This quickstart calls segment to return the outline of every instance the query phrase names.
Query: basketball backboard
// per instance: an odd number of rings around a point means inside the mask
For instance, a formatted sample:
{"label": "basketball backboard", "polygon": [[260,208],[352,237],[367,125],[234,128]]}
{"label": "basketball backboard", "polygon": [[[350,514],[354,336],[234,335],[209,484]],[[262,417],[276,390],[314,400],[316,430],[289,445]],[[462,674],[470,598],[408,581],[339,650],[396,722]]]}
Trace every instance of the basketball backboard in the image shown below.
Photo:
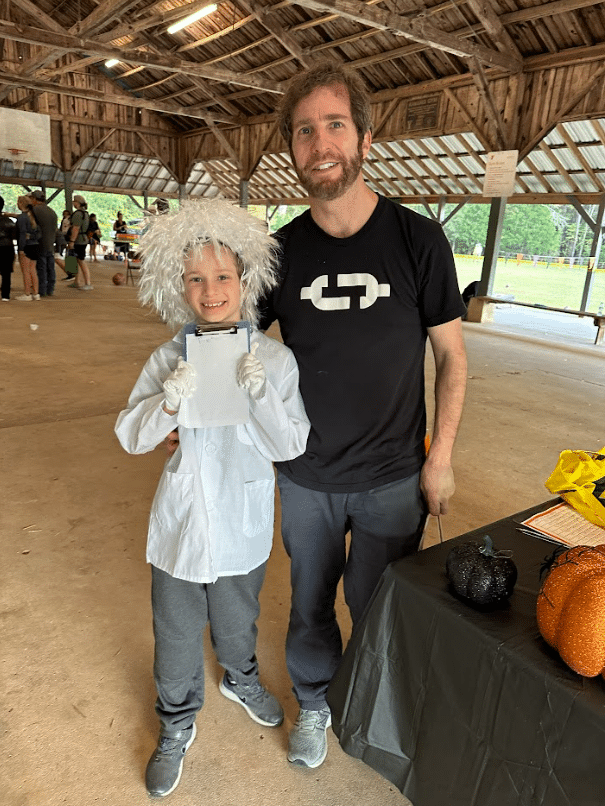
{"label": "basketball backboard", "polygon": [[11,160],[16,169],[23,167],[23,162],[30,162],[44,164],[52,164],[51,151],[50,116],[48,115],[7,108],[0,107],[0,160],[5,159]]}

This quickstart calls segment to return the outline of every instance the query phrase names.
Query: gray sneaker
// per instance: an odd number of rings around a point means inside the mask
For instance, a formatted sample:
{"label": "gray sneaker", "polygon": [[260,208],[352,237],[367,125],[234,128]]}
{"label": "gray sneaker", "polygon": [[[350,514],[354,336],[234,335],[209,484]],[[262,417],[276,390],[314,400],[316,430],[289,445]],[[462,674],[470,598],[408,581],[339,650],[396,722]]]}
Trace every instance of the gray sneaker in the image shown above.
{"label": "gray sneaker", "polygon": [[327,756],[327,730],[331,723],[331,711],[327,706],[319,710],[307,710],[301,708],[296,722],[289,736],[289,743],[288,760],[296,765],[315,768],[321,765]]}
{"label": "gray sneaker", "polygon": [[270,727],[277,727],[283,722],[284,714],[278,700],[262,686],[258,679],[247,685],[239,684],[225,672],[219,687],[220,692],[228,699],[240,704],[254,721],[262,725]]}
{"label": "gray sneaker", "polygon": [[165,797],[175,790],[181,777],[185,754],[197,735],[195,722],[191,728],[180,731],[175,737],[160,735],[157,746],[147,765],[145,777],[147,792],[152,797]]}

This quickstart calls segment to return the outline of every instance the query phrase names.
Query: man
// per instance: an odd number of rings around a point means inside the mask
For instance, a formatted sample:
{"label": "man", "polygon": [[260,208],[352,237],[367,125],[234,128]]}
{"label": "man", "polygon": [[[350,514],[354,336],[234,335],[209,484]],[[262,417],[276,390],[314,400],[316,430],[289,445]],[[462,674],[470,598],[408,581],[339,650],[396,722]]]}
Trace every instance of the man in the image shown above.
{"label": "man", "polygon": [[73,205],[75,209],[71,216],[71,225],[67,245],[69,253],[70,249],[76,255],[78,267],[78,273],[74,283],[68,286],[86,291],[93,290],[91,282],[90,273],[85,261],[86,252],[86,248],[88,244],[88,238],[86,234],[89,222],[89,215],[87,211],[87,204],[85,198],[80,195],[73,196]]}
{"label": "man", "polygon": [[18,237],[17,229],[13,218],[3,212],[4,204],[4,198],[0,195],[0,272],[1,284],[0,293],[2,301],[10,301],[11,285],[11,278],[15,256],[15,252],[14,243]]}
{"label": "man", "polygon": [[[279,231],[281,254],[280,285],[272,293],[261,328],[278,319],[284,342],[293,350],[300,368],[300,388],[312,427],[305,455],[277,465],[282,509],[282,536],[291,561],[292,605],[286,649],[288,668],[301,712],[290,734],[288,760],[312,768],[321,765],[327,753],[326,731],[332,721],[324,695],[342,654],[342,641],[334,610],[337,583],[343,576],[345,597],[354,623],[358,622],[386,565],[418,549],[427,513],[445,514],[454,488],[451,454],[464,400],[466,365],[460,318],[465,310],[459,293],[452,253],[440,226],[374,193],[364,182],[360,169],[372,145],[370,107],[360,78],[330,61],[294,77],[284,97],[278,119],[300,181],[309,194],[310,209]],[[436,412],[430,449],[425,457],[424,355],[427,335],[436,361]],[[347,558],[344,537],[350,530],[351,542]]]}
{"label": "man", "polygon": [[36,263],[36,271],[38,278],[39,291],[40,297],[53,296],[56,281],[54,251],[57,228],[57,214],[46,203],[46,198],[44,192],[40,190],[34,190],[28,197],[32,205],[32,211],[41,231],[40,251]]}

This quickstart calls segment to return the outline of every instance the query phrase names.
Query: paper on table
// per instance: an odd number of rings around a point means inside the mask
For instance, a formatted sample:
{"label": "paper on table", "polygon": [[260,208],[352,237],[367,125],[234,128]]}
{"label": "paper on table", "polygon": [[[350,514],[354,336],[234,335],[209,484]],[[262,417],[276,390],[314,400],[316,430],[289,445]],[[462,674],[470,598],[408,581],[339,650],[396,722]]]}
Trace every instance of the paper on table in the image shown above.
{"label": "paper on table", "polygon": [[186,334],[186,360],[195,366],[197,374],[197,386],[193,396],[182,399],[177,418],[179,425],[190,428],[213,427],[246,423],[249,419],[249,394],[238,386],[236,378],[236,369],[239,359],[249,351],[249,331],[247,325],[220,331],[206,332],[202,335]]}
{"label": "paper on table", "polygon": [[565,503],[560,503],[523,521],[523,525],[540,532],[548,538],[570,546],[588,545],[593,546],[605,544],[605,530],[589,521],[569,505]]}

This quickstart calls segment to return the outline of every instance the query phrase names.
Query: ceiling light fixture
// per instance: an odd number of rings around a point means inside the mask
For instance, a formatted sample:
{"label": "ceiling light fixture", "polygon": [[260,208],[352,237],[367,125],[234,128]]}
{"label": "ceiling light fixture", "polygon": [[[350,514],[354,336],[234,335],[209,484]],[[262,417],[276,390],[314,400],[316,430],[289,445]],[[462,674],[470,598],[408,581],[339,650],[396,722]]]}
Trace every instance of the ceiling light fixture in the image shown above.
{"label": "ceiling light fixture", "polygon": [[167,30],[168,33],[172,34],[192,24],[207,15],[217,10],[217,4],[213,3],[184,18],[170,26]]}
{"label": "ceiling light fixture", "polygon": [[105,62],[105,66],[106,68],[110,68],[118,64],[120,60],[114,59],[110,59]]}

